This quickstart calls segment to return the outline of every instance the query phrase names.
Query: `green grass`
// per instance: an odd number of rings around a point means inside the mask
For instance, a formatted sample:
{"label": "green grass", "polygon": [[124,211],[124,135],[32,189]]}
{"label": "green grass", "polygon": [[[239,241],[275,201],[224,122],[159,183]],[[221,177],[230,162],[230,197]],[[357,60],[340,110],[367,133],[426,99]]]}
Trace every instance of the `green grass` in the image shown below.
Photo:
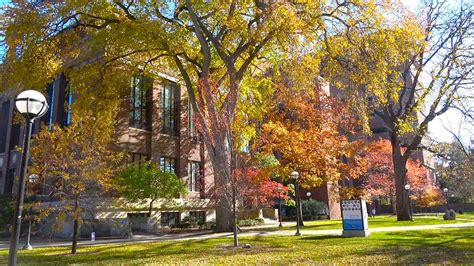
{"label": "green grass", "polygon": [[[171,241],[141,244],[129,244],[80,247],[77,255],[68,255],[69,248],[39,248],[29,251],[19,251],[19,264],[54,264],[58,265],[71,264],[99,264],[103,265],[120,264],[185,264],[189,265],[214,264],[267,264],[310,263],[360,263],[369,264],[373,263],[382,264],[395,262],[404,264],[421,263],[463,263],[468,264],[474,262],[474,227],[469,228],[437,230],[375,233],[367,238],[345,238],[334,236],[310,236],[298,237],[290,236],[254,237],[241,238],[239,243],[250,243],[253,247],[249,249],[235,248],[229,246],[232,242],[232,238],[224,238],[203,240]],[[0,250],[0,265],[7,262],[7,250]]]}
{"label": "green grass", "polygon": [[467,219],[474,220],[474,212],[466,212],[463,214],[457,214],[456,217],[460,219]]}
{"label": "green grass", "polygon": [[[461,215],[457,215],[458,220],[444,220],[442,215],[434,216],[436,215],[422,216],[414,216],[414,221],[397,221],[396,216],[391,216],[385,215],[373,217],[369,217],[369,228],[391,227],[402,226],[432,225],[443,224],[450,224],[459,223],[474,222],[474,213],[468,213]],[[302,230],[314,230],[337,229],[342,229],[342,220],[317,220],[315,221],[305,221],[304,224],[305,226],[300,229]],[[261,229],[256,229],[259,230],[271,231],[282,230],[296,230],[296,226],[287,224],[282,228],[277,227],[277,226],[269,228]]]}

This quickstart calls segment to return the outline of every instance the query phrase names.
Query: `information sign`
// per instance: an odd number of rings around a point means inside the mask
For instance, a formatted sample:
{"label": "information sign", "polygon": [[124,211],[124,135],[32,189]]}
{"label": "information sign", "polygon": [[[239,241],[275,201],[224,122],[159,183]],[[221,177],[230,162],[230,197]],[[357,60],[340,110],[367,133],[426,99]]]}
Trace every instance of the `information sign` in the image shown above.
{"label": "information sign", "polygon": [[366,204],[364,200],[360,199],[354,200],[342,200],[341,203],[342,216],[343,226],[343,236],[369,236],[368,227],[368,216]]}

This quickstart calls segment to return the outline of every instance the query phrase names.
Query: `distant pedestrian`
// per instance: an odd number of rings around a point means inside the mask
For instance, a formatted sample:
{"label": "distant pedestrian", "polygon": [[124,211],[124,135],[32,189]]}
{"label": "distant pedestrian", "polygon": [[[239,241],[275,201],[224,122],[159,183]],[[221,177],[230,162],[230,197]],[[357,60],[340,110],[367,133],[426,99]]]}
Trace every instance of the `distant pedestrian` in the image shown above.
{"label": "distant pedestrian", "polygon": [[373,217],[375,217],[376,211],[375,207],[373,207],[371,211],[372,218]]}

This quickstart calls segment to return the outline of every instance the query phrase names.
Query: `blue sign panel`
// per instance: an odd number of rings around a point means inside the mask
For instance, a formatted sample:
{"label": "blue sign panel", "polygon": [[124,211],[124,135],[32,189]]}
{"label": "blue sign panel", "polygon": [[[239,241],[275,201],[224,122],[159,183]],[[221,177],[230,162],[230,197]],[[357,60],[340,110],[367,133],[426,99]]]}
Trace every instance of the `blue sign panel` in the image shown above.
{"label": "blue sign panel", "polygon": [[364,230],[363,221],[364,220],[358,219],[344,219],[343,222],[343,226],[344,230]]}

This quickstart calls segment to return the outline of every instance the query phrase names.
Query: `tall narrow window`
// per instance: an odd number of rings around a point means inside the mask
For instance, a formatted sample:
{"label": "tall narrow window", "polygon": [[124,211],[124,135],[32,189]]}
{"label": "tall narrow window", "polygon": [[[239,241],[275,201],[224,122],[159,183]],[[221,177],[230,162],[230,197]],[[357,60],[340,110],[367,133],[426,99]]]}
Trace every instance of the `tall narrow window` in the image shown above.
{"label": "tall narrow window", "polygon": [[176,167],[176,159],[168,157],[161,157],[160,160],[160,168],[161,170],[166,172],[173,173],[177,174]]}
{"label": "tall narrow window", "polygon": [[192,105],[190,101],[188,101],[188,117],[189,115],[188,124],[189,136],[193,137],[196,136],[196,131],[194,119],[194,111]]}
{"label": "tall narrow window", "polygon": [[178,136],[179,114],[179,88],[175,84],[169,83],[164,83],[163,87],[162,96],[163,125],[162,129],[162,133],[173,136]]}
{"label": "tall narrow window", "polygon": [[53,121],[54,116],[55,106],[55,93],[57,81],[53,81],[49,87],[48,85],[48,95],[50,98],[50,102],[49,100],[50,106],[49,110],[48,123],[48,129],[51,130],[52,130],[54,119]]}
{"label": "tall narrow window", "polygon": [[201,163],[197,161],[190,161],[188,167],[188,172],[189,179],[188,183],[189,191],[198,192],[200,191],[201,183]]}
{"label": "tall narrow window", "polygon": [[66,115],[66,124],[68,127],[71,123],[71,116],[72,108],[71,108],[73,101],[73,93],[72,86],[71,82],[68,82],[67,85],[66,89],[67,95]]}
{"label": "tall narrow window", "polygon": [[130,107],[130,126],[136,128],[145,129],[150,130],[151,112],[151,105],[150,100],[151,96],[152,80],[142,75],[137,75],[132,78],[131,84]]}

